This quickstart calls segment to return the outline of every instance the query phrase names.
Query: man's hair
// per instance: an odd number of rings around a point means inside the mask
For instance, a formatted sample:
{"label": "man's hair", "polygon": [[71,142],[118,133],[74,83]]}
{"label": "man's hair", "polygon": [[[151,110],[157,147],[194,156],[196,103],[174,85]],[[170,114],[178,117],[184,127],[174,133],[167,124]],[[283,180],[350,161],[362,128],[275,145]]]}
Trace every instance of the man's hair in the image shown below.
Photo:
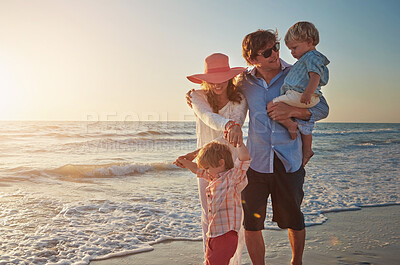
{"label": "man's hair", "polygon": [[291,27],[289,29],[285,36],[284,40],[287,45],[289,43],[287,42],[296,41],[307,41],[311,39],[313,43],[314,47],[315,46],[319,43],[319,33],[317,29],[314,25],[313,23],[302,21],[303,22],[298,22]]}
{"label": "man's hair", "polygon": [[242,43],[242,54],[248,65],[252,65],[251,61],[249,60],[254,60],[257,56],[259,51],[267,46],[267,44],[272,43],[279,41],[278,34],[277,30],[262,30],[260,29],[247,35],[246,35]]}
{"label": "man's hair", "polygon": [[234,167],[234,165],[232,157],[232,153],[227,145],[212,141],[214,142],[209,143],[202,147],[197,156],[197,164],[199,168],[206,168],[211,167],[220,167],[219,162],[222,158],[225,162],[225,169],[228,170]]}

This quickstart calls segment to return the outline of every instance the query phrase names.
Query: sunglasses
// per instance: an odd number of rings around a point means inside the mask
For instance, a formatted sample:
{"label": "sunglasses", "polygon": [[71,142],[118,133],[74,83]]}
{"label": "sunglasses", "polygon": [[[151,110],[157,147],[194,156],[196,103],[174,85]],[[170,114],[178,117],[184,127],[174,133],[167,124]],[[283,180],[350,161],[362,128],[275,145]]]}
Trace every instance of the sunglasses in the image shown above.
{"label": "sunglasses", "polygon": [[265,58],[267,58],[271,56],[272,52],[272,51],[276,52],[280,50],[280,42],[276,42],[272,48],[268,49],[261,53],[258,53],[258,55],[262,55]]}

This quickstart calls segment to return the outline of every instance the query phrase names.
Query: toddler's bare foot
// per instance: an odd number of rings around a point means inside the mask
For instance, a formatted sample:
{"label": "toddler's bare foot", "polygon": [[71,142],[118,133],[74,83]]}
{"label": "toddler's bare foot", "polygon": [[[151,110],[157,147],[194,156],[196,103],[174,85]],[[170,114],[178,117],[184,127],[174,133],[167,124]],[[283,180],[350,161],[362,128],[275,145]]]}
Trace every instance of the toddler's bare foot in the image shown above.
{"label": "toddler's bare foot", "polygon": [[297,123],[295,122],[293,122],[289,124],[287,128],[290,135],[293,140],[297,138]]}
{"label": "toddler's bare foot", "polygon": [[311,150],[307,150],[309,151],[303,151],[303,168],[306,165],[314,154],[315,153]]}

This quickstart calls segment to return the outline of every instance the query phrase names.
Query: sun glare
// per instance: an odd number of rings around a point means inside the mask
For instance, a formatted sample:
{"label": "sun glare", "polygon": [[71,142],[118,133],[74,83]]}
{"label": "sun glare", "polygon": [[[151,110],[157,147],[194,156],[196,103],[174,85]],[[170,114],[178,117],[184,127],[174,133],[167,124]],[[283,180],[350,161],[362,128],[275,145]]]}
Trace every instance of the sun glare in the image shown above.
{"label": "sun glare", "polygon": [[18,106],[16,101],[17,97],[17,92],[14,85],[10,74],[4,66],[0,64],[0,120],[9,120],[13,118],[12,115],[14,111]]}

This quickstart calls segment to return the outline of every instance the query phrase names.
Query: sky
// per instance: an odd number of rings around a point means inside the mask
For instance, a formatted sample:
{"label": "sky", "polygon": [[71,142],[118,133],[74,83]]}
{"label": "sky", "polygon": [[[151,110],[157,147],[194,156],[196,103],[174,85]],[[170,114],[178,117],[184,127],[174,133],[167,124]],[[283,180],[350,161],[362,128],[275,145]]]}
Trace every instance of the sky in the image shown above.
{"label": "sky", "polygon": [[291,64],[296,62],[283,42],[284,36],[289,27],[299,21],[311,21],[320,31],[320,43],[316,48],[329,58],[330,81],[322,90],[330,106],[330,114],[325,122],[400,122],[400,59],[398,49],[400,45],[400,0],[340,0],[264,1],[160,0],[125,1],[113,0],[40,0],[34,1],[0,0],[0,120],[188,120],[193,119],[192,112],[185,103],[185,94],[190,88],[200,88],[187,80],[185,76],[204,72],[204,58],[213,53],[220,52],[229,55],[231,67],[247,66],[241,55],[241,44],[245,35],[258,29],[277,29],[282,39],[280,57]]}

